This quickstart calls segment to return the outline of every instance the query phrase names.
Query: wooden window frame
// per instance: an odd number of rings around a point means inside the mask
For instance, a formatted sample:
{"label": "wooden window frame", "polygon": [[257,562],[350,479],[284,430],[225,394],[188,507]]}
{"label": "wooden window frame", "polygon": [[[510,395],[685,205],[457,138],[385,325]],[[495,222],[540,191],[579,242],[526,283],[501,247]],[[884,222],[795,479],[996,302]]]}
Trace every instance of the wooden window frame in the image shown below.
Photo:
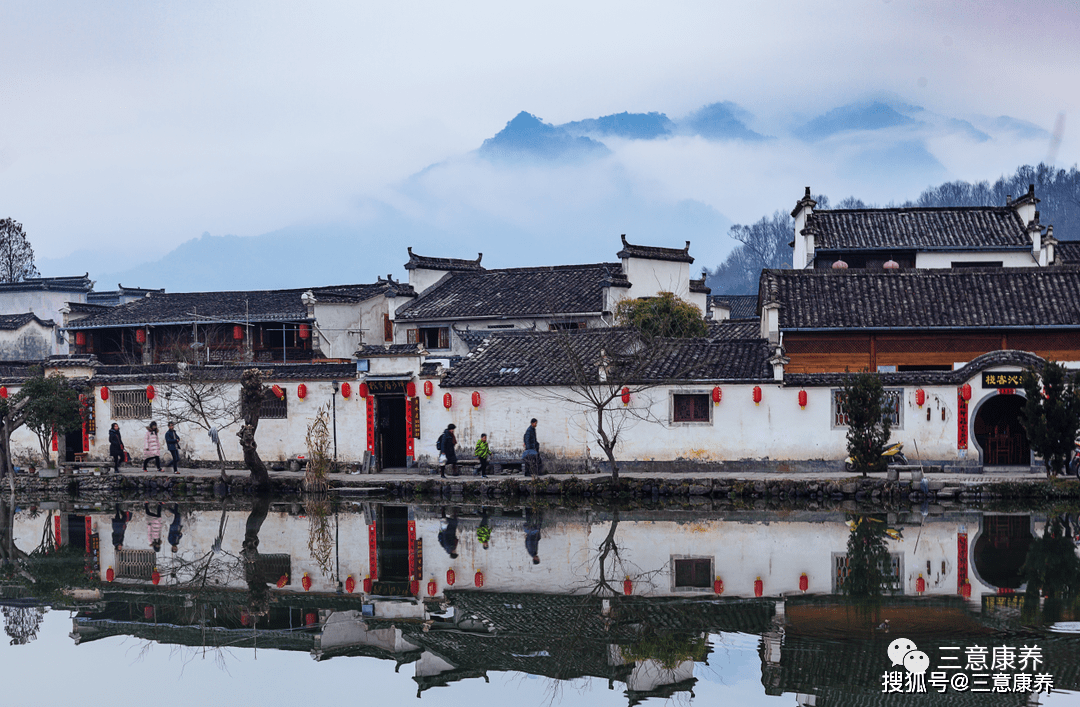
{"label": "wooden window frame", "polygon": [[147,396],[145,387],[135,389],[110,389],[110,414],[112,420],[150,420],[153,415],[152,402]]}
{"label": "wooden window frame", "polygon": [[[677,426],[703,426],[713,424],[713,407],[710,390],[703,390],[693,389],[689,390],[674,390],[669,393],[669,415],[670,425]],[[679,404],[678,398],[694,398],[705,410],[707,417],[700,419],[678,419],[677,412]]]}
{"label": "wooden window frame", "polygon": [[[904,412],[905,388],[884,388],[885,396],[891,399],[893,404],[893,416],[891,428],[895,430],[903,430]],[[841,401],[842,389],[831,389],[831,428],[836,429],[848,427],[847,416],[843,410]]]}
{"label": "wooden window frame", "polygon": [[[713,556],[683,555],[672,555],[670,560],[671,584],[671,590],[680,592],[691,591],[711,591],[715,574],[715,562]],[[693,576],[689,583],[685,580],[686,567],[691,567],[690,572]],[[681,584],[679,578],[681,573],[685,577]],[[702,578],[696,576],[703,572]],[[680,566],[684,568],[680,573]]]}

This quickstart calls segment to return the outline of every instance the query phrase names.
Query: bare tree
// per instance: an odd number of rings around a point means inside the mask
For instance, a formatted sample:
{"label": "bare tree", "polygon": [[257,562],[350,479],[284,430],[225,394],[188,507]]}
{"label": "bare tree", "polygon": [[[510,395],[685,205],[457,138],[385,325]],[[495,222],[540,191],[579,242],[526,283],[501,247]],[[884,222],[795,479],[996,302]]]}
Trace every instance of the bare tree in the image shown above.
{"label": "bare tree", "polygon": [[241,413],[244,423],[238,434],[244,454],[244,461],[250,472],[250,476],[262,490],[270,487],[270,479],[267,468],[257,451],[255,436],[259,422],[262,402],[268,390],[262,383],[261,371],[253,368],[245,370],[241,378]]}
{"label": "bare tree", "polygon": [[235,424],[241,419],[241,405],[230,382],[222,378],[214,377],[214,371],[188,365],[181,365],[177,382],[165,386],[166,413],[171,421],[193,425],[205,431],[214,442],[220,465],[221,479],[227,482],[226,459],[218,432]]}
{"label": "bare tree", "polygon": [[10,218],[0,219],[0,282],[18,282],[39,276],[34,261],[34,251],[22,228],[22,224],[17,222]]}

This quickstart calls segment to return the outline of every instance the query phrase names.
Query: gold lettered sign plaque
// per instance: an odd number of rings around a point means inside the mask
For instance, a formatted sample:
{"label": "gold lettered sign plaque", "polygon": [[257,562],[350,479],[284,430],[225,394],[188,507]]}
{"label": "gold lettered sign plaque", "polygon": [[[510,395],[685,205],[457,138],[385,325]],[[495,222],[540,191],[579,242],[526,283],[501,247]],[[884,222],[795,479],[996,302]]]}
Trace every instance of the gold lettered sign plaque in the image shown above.
{"label": "gold lettered sign plaque", "polygon": [[985,389],[1022,388],[1023,372],[1019,371],[1014,372],[1010,371],[1006,372],[982,372],[982,387]]}

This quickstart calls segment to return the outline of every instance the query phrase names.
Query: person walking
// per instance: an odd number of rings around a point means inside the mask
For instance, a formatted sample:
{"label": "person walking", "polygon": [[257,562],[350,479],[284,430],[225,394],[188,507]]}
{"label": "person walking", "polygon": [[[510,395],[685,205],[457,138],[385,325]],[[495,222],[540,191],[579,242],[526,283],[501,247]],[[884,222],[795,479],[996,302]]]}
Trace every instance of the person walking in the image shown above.
{"label": "person walking", "polygon": [[173,504],[171,511],[173,515],[173,519],[169,527],[168,536],[168,541],[170,544],[172,553],[177,553],[180,540],[183,536],[182,529],[182,521],[180,511],[178,504]]}
{"label": "person walking", "polygon": [[165,435],[165,440],[167,448],[171,456],[172,465],[174,474],[178,474],[178,466],[180,442],[180,438],[174,427],[174,422],[170,421],[168,424],[168,429]]}
{"label": "person walking", "polygon": [[114,459],[114,473],[119,473],[119,469],[124,457],[125,452],[118,423],[113,422],[111,426],[108,435],[108,440],[110,445],[109,454]]}
{"label": "person walking", "polygon": [[488,468],[488,461],[491,455],[487,440],[487,434],[483,432],[476,444],[474,452],[476,457],[479,462],[479,470],[474,474],[486,479],[486,472]]}
{"label": "person walking", "polygon": [[148,518],[147,530],[149,543],[155,553],[160,551],[162,544],[161,536],[162,526],[162,503],[158,503],[155,511],[151,511],[148,502],[144,502],[144,508]]}
{"label": "person walking", "polygon": [[161,458],[160,460],[161,447],[158,432],[158,426],[156,421],[152,421],[147,428],[144,447],[144,453],[143,472],[147,471],[149,462],[154,459],[158,471],[162,471]]}
{"label": "person walking", "polygon": [[453,511],[451,517],[447,519],[444,512],[444,516],[441,522],[441,529],[437,536],[438,541],[442,548],[447,552],[451,559],[456,559],[458,556],[457,549],[458,543],[457,530],[458,522],[457,512]]}
{"label": "person walking", "polygon": [[537,510],[526,509],[525,530],[526,530],[525,541],[525,546],[528,553],[531,556],[533,565],[540,564],[540,559],[538,553],[538,544],[541,538],[542,518],[541,512]]}
{"label": "person walking", "polygon": [[120,504],[116,504],[115,509],[115,514],[112,520],[112,540],[115,550],[120,551],[123,547],[127,523],[131,517],[131,513],[126,511],[122,511]]}
{"label": "person walking", "polygon": [[540,447],[538,443],[536,429],[538,422],[536,418],[532,418],[529,426],[525,432],[523,442],[524,449],[523,456],[523,464],[524,474],[528,476],[532,475],[539,476],[542,464],[539,453]]}
{"label": "person walking", "polygon": [[489,542],[492,534],[492,530],[489,523],[489,515],[486,507],[481,507],[482,514],[480,523],[477,530],[477,539],[482,545],[483,549],[487,550],[489,547]]}
{"label": "person walking", "polygon": [[446,478],[446,472],[449,467],[452,476],[458,476],[456,450],[456,437],[455,433],[456,425],[450,423],[442,434],[437,442],[437,448],[445,458],[445,462],[440,471],[441,478]]}

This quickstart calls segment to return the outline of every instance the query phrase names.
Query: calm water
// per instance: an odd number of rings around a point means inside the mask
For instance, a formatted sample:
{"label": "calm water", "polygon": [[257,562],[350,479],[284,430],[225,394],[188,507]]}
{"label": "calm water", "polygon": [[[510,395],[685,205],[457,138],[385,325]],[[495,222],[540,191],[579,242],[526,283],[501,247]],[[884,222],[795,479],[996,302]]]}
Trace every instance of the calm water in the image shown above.
{"label": "calm water", "polygon": [[6,704],[50,705],[73,697],[86,705],[138,700],[210,705],[298,704],[365,699],[428,699],[443,704],[663,704],[832,705],[912,703],[1022,705],[1080,704],[1080,627],[1075,515],[1070,509],[989,511],[928,506],[877,514],[807,506],[754,510],[721,506],[624,508],[527,505],[409,505],[371,500],[241,498],[215,502],[127,499],[114,503],[56,503],[17,498],[0,512],[4,622],[9,641],[0,650]]}

